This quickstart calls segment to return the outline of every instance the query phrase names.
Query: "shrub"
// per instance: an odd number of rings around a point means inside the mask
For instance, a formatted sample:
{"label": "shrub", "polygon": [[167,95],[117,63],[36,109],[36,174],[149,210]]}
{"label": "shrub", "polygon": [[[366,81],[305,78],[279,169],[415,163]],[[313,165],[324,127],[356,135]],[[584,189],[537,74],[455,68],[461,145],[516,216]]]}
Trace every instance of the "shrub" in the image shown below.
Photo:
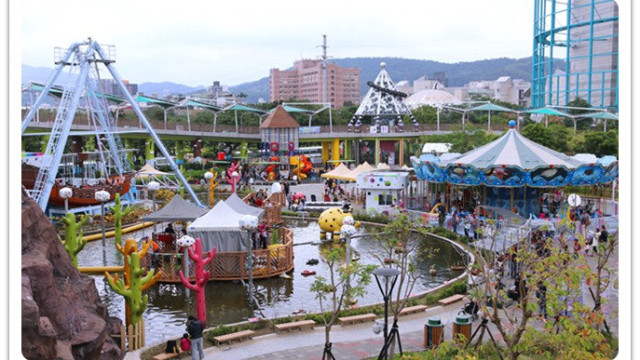
{"label": "shrub", "polygon": [[389,216],[373,211],[354,211],[353,214],[354,220],[359,221],[371,222],[376,223],[386,224],[390,222]]}

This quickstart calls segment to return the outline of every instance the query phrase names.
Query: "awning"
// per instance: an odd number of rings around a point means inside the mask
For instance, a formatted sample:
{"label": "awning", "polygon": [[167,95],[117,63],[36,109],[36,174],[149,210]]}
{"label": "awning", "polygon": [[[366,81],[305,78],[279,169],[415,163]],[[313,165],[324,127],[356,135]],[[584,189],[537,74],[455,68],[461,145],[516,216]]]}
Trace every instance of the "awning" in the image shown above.
{"label": "awning", "polygon": [[180,105],[183,106],[188,106],[205,108],[214,111],[221,111],[222,109],[221,107],[214,105],[195,100],[191,99],[187,99],[187,100],[181,103]]}
{"label": "awning", "polygon": [[576,115],[576,117],[583,118],[591,118],[602,119],[615,120],[619,120],[618,116],[614,114],[606,112],[598,112],[594,113],[582,114]]}
{"label": "awning", "polygon": [[234,111],[246,111],[258,113],[262,114],[267,113],[267,111],[260,109],[255,108],[244,105],[238,104],[234,104],[230,106],[223,109],[225,111],[231,110]]}
{"label": "awning", "polygon": [[572,118],[573,116],[571,115],[551,108],[545,107],[546,108],[542,108],[533,110],[525,111],[525,112],[533,114],[548,115],[556,116],[560,116]]}
{"label": "awning", "polygon": [[516,110],[500,106],[495,104],[489,103],[487,103],[470,109],[470,111],[494,111],[511,112],[515,113],[518,111]]}
{"label": "awning", "polygon": [[149,103],[161,106],[161,107],[166,108],[174,107],[180,104],[164,100],[142,95],[137,95],[136,100],[138,102]]}

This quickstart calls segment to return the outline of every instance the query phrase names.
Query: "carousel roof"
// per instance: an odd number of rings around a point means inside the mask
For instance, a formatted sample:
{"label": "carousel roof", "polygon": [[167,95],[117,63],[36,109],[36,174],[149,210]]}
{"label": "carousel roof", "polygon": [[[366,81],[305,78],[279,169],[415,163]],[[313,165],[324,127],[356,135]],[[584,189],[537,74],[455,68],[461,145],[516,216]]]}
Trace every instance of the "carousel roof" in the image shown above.
{"label": "carousel roof", "polygon": [[540,167],[556,166],[563,167],[567,169],[574,169],[585,163],[581,161],[538,144],[526,138],[511,127],[504,136],[488,144],[442,163],[443,166],[452,163],[463,165],[471,165],[478,169],[485,169],[493,167],[515,167],[527,170],[534,169]]}
{"label": "carousel roof", "polygon": [[432,182],[465,185],[477,185],[481,184],[498,187],[519,187],[523,186],[544,187],[559,187],[569,185],[593,185],[610,183],[618,177],[618,163],[614,156],[606,156],[593,162],[593,157],[588,158],[582,155],[571,157],[545,147],[526,138],[515,130],[515,121],[510,121],[511,129],[502,137],[488,144],[456,157],[450,158],[448,153],[438,158],[431,154],[422,154],[419,158],[411,156],[411,161],[418,178]]}
{"label": "carousel roof", "polygon": [[261,129],[268,128],[299,128],[299,123],[281,106],[283,105],[278,105],[272,113],[261,123],[260,127]]}

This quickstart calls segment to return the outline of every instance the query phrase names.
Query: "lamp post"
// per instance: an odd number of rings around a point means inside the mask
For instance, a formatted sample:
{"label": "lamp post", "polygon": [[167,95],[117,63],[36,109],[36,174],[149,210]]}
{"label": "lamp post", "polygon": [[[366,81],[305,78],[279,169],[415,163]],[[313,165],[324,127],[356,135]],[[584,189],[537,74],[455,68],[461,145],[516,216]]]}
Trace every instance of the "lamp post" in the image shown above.
{"label": "lamp post", "polygon": [[390,340],[394,337],[388,337],[388,307],[389,299],[395,285],[397,278],[400,273],[397,269],[388,267],[383,267],[375,270],[373,273],[379,288],[383,295],[385,304],[384,313],[384,324],[383,331],[385,343],[378,357],[379,360],[388,358],[388,349],[390,344]]}
{"label": "lamp post", "polygon": [[237,192],[237,187],[236,187],[238,180],[238,179],[240,176],[238,172],[237,171],[233,171],[231,175],[233,183],[233,186],[234,192]]}
{"label": "lamp post", "polygon": [[[153,211],[155,212],[156,210],[156,193],[159,189],[160,188],[160,184],[156,181],[152,181],[147,184],[147,190],[151,192],[152,196]],[[154,234],[156,231],[156,226],[154,223]]]}
{"label": "lamp post", "polygon": [[[195,239],[187,235],[184,235],[176,241],[177,245],[183,249],[184,254],[183,259],[184,263],[183,266],[185,275],[188,281],[190,279],[189,258],[188,249],[195,243]],[[186,287],[186,292],[187,299],[190,295],[190,291],[188,287]]]}
{"label": "lamp post", "polygon": [[[351,216],[347,216],[343,218],[343,224],[341,227],[341,236],[345,238],[346,242],[346,259],[347,281],[346,287],[347,289],[347,294],[350,289],[350,274],[349,270],[350,264],[351,259],[350,246],[351,237],[355,235],[357,231],[354,226],[355,222],[354,218]],[[351,302],[351,298],[347,298],[347,302]]]}
{"label": "lamp post", "polygon": [[247,230],[248,237],[247,254],[247,261],[245,267],[249,268],[248,269],[248,281],[249,295],[250,303],[253,304],[253,267],[252,244],[251,234],[258,226],[258,217],[251,215],[247,214],[242,216],[239,221],[239,224],[242,229]]}
{"label": "lamp post", "polygon": [[59,190],[59,196],[64,199],[65,205],[65,214],[69,211],[68,204],[68,199],[72,196],[73,192],[73,190],[72,189],[68,187],[65,187]]}
{"label": "lamp post", "polygon": [[100,191],[95,192],[94,196],[96,200],[100,201],[101,207],[101,222],[102,236],[103,258],[103,265],[106,266],[106,247],[105,224],[105,203],[110,200],[110,193],[101,189]]}
{"label": "lamp post", "polygon": [[213,207],[213,193],[212,180],[214,176],[212,172],[207,171],[204,176],[204,177],[207,181],[209,186],[208,199],[210,208],[211,207]]}

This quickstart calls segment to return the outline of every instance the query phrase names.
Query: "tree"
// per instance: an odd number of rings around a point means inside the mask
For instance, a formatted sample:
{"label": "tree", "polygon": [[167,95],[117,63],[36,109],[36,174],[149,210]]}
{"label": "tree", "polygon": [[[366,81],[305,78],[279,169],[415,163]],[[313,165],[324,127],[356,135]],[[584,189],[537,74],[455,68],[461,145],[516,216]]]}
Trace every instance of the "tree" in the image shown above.
{"label": "tree", "polygon": [[[590,325],[583,321],[583,315],[591,311],[577,299],[581,292],[581,279],[585,279],[589,274],[589,266],[584,256],[580,253],[572,254],[563,235],[557,240],[545,237],[537,232],[517,244],[517,250],[511,247],[505,255],[487,251],[474,250],[476,261],[475,270],[483,275],[484,283],[479,283],[475,280],[471,295],[489,321],[493,323],[504,340],[505,346],[501,349],[505,351],[508,359],[515,360],[525,352],[534,350],[542,345],[532,340],[536,331],[531,328],[530,323],[538,312],[541,318],[550,317],[556,323],[546,322],[545,331],[561,330],[570,332],[583,331],[592,331]],[[519,296],[515,306],[507,309],[506,304],[508,298],[503,286],[502,268],[497,264],[505,263],[507,256],[517,255],[518,273],[516,277]],[[495,229],[489,221],[493,240],[495,246]],[[579,235],[579,242],[584,249],[585,242],[583,238]],[[564,227],[570,229],[571,223],[565,222]]]}
{"label": "tree", "polygon": [[[331,244],[329,249],[324,250],[326,262],[329,269],[329,279],[319,276],[316,277],[315,281],[311,284],[310,291],[316,294],[315,298],[319,301],[320,309],[325,328],[325,346],[323,354],[323,358],[334,359],[331,352],[330,331],[344,305],[345,299],[353,299],[364,296],[366,292],[366,287],[371,281],[371,274],[376,267],[373,265],[363,265],[356,262],[351,262],[349,267],[339,265],[340,260],[345,257],[345,248],[339,245]],[[330,306],[329,311],[325,313],[325,308],[328,302]],[[355,285],[348,286],[350,278],[350,283]]]}
{"label": "tree", "polygon": [[[417,259],[415,258],[419,255],[431,258],[436,253],[432,250],[423,248],[420,241],[412,241],[412,237],[416,231],[421,241],[427,234],[426,229],[419,227],[415,227],[413,222],[407,216],[403,214],[398,216],[391,222],[384,227],[382,233],[376,235],[377,246],[382,249],[382,256],[375,255],[382,265],[395,268],[400,272],[396,281],[396,287],[395,300],[391,299],[390,305],[390,309],[393,316],[393,323],[392,328],[397,331],[400,312],[404,309],[416,283],[419,277],[420,273],[416,266]],[[391,340],[391,345],[389,348],[389,359],[393,359],[395,352],[395,335]]]}

